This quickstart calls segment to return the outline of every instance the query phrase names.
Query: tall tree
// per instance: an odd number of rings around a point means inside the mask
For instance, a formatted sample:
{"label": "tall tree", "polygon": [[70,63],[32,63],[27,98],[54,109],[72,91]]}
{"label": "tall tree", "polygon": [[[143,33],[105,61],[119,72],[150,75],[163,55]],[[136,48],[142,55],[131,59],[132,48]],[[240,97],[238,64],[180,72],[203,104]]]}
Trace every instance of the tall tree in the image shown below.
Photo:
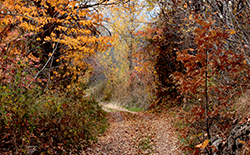
{"label": "tall tree", "polygon": [[[32,61],[32,63],[38,67],[38,71],[32,77],[44,87],[48,85],[51,82],[56,85],[62,84],[65,88],[71,81],[77,81],[79,76],[84,74],[88,65],[84,60],[98,51],[103,51],[108,47],[107,42],[109,42],[109,38],[101,36],[96,27],[102,27],[103,17],[96,9],[97,6],[102,6],[116,4],[115,2],[100,1],[92,2],[93,1],[61,0],[57,1],[53,0],[39,0],[34,1],[8,0],[2,2],[0,15],[2,30],[1,34],[3,34],[7,31],[17,30],[20,35],[12,40],[13,41],[17,40],[21,36],[25,38],[25,40],[20,47],[16,47],[19,51],[18,55],[24,55],[27,57],[35,57],[37,61]],[[8,44],[3,43],[2,51],[8,54],[13,48],[8,48]],[[1,35],[1,42],[3,39],[4,35]],[[43,79],[42,81],[38,79]]]}
{"label": "tall tree", "polygon": [[[181,102],[183,105],[183,110],[180,114],[182,136],[188,144],[185,149],[195,151],[196,155],[199,151],[199,148],[205,148],[206,153],[211,154],[216,150],[211,146],[213,137],[218,134],[227,135],[232,127],[232,122],[235,118],[232,111],[235,99],[243,92],[249,88],[249,35],[248,26],[244,23],[249,23],[249,15],[245,12],[249,12],[249,5],[247,1],[178,1],[174,0],[170,1],[157,1],[151,0],[151,4],[158,4],[159,10],[156,22],[152,22],[149,28],[140,33],[147,38],[142,45],[144,49],[141,53],[142,57],[154,67],[155,73],[154,79],[156,87],[155,93],[156,97],[155,103],[165,103],[162,105],[171,105],[171,99],[181,98]],[[198,138],[189,138],[193,132],[193,137],[200,137]],[[196,149],[194,143],[199,144]],[[152,107],[160,104],[152,104]]]}
{"label": "tall tree", "polygon": [[136,32],[142,28],[145,22],[146,18],[146,7],[144,1],[138,1],[132,0],[127,3],[123,5],[114,6],[105,8],[105,9],[101,11],[106,13],[104,14],[110,19],[106,25],[109,29],[114,39],[112,43],[113,47],[108,50],[99,56],[100,62],[104,67],[105,69],[104,73],[109,80],[111,84],[123,84],[124,89],[122,90],[130,92],[133,90],[132,85],[132,81],[136,80],[139,84],[140,80],[138,75],[134,71],[136,65],[134,55],[136,50],[136,46],[139,40],[138,36],[135,35]]}

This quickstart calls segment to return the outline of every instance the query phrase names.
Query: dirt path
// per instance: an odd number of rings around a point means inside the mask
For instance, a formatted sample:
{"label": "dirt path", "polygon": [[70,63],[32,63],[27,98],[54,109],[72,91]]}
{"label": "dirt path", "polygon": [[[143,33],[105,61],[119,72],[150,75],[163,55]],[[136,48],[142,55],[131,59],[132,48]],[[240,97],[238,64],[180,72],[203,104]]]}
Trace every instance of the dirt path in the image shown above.
{"label": "dirt path", "polygon": [[131,113],[136,114],[137,112],[130,111],[122,107],[117,105],[118,104],[112,103],[99,102],[101,101],[98,102],[103,106],[103,110],[107,112],[118,111],[128,112]]}
{"label": "dirt path", "polygon": [[109,114],[109,120],[110,126],[102,137],[100,137],[98,142],[87,149],[83,154],[86,155],[122,155],[149,154],[149,153],[157,155],[177,155],[181,154],[180,150],[178,146],[179,144],[175,134],[175,131],[171,125],[171,121],[167,115],[156,116],[152,114],[148,113],[138,112],[132,112],[118,106],[110,104],[105,104],[104,108]]}

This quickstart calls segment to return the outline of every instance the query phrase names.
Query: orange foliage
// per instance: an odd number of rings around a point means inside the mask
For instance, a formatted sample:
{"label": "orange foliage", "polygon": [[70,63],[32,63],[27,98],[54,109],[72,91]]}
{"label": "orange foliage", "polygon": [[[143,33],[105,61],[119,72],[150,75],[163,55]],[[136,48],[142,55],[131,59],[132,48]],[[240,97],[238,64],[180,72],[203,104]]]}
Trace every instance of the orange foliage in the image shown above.
{"label": "orange foliage", "polygon": [[[0,23],[3,34],[9,30],[13,32],[18,32],[16,38],[9,33],[10,40],[15,41],[19,40],[20,45],[12,49],[7,49],[12,53],[14,52],[18,55],[33,56],[41,62],[31,61],[36,65],[40,65],[37,73],[32,76],[36,80],[40,77],[44,79],[48,82],[52,81],[53,82],[61,83],[63,79],[69,82],[77,81],[78,77],[86,73],[85,72],[87,67],[86,59],[98,51],[104,51],[108,46],[109,38],[100,36],[96,26],[101,26],[103,20],[102,15],[95,11],[91,10],[92,5],[83,4],[77,1],[65,0],[37,0],[33,1],[11,0],[6,0],[1,5],[1,19]],[[6,39],[2,44],[9,44]],[[1,50],[7,50],[5,46]],[[66,87],[68,84],[64,84]]]}

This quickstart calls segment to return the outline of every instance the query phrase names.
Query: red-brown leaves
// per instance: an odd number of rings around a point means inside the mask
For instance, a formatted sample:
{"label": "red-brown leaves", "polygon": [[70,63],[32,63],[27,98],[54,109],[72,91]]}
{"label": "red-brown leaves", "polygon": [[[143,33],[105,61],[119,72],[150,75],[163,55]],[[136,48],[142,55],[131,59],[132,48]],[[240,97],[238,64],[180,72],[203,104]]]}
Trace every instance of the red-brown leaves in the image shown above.
{"label": "red-brown leaves", "polygon": [[[230,126],[230,121],[234,119],[230,108],[232,107],[234,97],[240,94],[239,88],[240,88],[248,82],[247,77],[249,77],[249,69],[244,63],[244,57],[243,53],[236,52],[228,49],[228,43],[226,41],[230,36],[230,34],[233,34],[231,30],[224,30],[220,27],[216,27],[212,21],[206,21],[197,16],[195,18],[197,24],[199,25],[194,32],[195,34],[194,42],[197,48],[184,50],[177,53],[177,59],[183,63],[186,70],[184,75],[178,72],[174,72],[174,78],[178,85],[179,91],[185,98],[186,103],[189,108],[185,114],[181,114],[185,116],[185,117],[179,119],[192,128],[185,128],[181,129],[183,133],[183,137],[187,138],[191,131],[195,128],[194,132],[200,131],[207,132],[210,136],[221,132],[226,133]],[[199,142],[198,148],[209,146],[206,140],[206,144]],[[207,95],[207,116],[206,114],[205,109],[206,93]],[[194,143],[194,139],[189,141],[189,146]],[[211,137],[202,137],[206,139]],[[197,150],[193,152],[196,154]],[[195,51],[195,53],[191,52]]]}

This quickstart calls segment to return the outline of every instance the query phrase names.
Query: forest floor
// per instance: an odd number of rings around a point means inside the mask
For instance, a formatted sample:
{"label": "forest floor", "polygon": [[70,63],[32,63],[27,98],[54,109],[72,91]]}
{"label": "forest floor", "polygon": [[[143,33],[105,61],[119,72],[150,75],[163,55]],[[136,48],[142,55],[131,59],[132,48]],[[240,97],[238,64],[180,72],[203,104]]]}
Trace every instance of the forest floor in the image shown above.
{"label": "forest floor", "polygon": [[182,154],[180,151],[180,144],[178,141],[171,117],[167,114],[162,114],[158,115],[147,112],[136,112],[130,111],[126,109],[111,103],[108,104],[102,103],[104,110],[108,112],[109,123],[110,125],[107,130],[99,139],[97,143],[92,145],[88,149],[83,152],[83,155],[127,155],[144,154],[167,155],[177,155]]}

